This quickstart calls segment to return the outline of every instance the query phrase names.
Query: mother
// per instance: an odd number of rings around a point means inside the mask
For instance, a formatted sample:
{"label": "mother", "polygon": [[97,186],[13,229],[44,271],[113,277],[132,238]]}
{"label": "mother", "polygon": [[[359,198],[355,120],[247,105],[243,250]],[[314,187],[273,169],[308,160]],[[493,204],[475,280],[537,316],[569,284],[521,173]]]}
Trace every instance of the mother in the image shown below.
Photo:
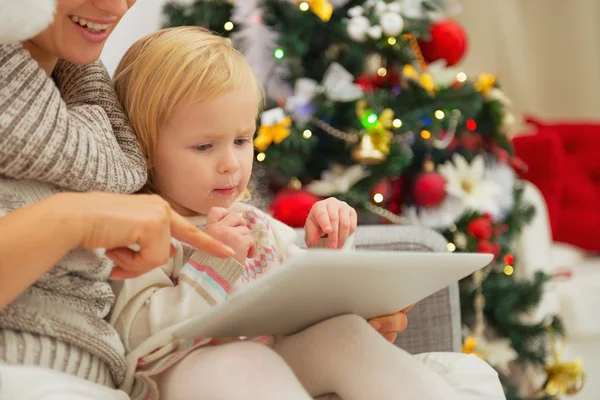
{"label": "mother", "polygon": [[[35,37],[20,44],[0,45],[0,216],[0,335],[0,394],[0,398],[32,398],[50,389],[65,399],[66,392],[57,393],[56,388],[65,382],[70,394],[79,393],[85,398],[110,398],[118,395],[112,388],[120,384],[125,366],[123,346],[116,332],[104,321],[113,303],[114,297],[107,281],[112,271],[114,277],[133,276],[165,262],[170,254],[170,236],[176,236],[216,255],[229,256],[231,252],[182,219],[159,198],[116,194],[136,192],[146,181],[146,166],[137,142],[112,89],[110,78],[98,59],[106,40],[124,14],[133,4],[134,0],[58,0],[54,23]],[[117,261],[119,267],[113,270],[113,263],[95,248],[108,248],[107,256]],[[141,247],[138,254],[124,246],[136,243]],[[100,191],[116,193],[61,193],[66,191],[81,192]],[[58,375],[31,366],[52,368]],[[27,369],[5,365],[30,365]]]}
{"label": "mother", "polygon": [[[63,383],[69,394],[87,392],[82,398],[120,398],[112,388],[121,384],[124,368],[123,347],[116,333],[104,320],[112,305],[113,295],[107,282],[113,266],[96,248],[108,248],[107,256],[118,261],[112,277],[133,276],[162,263],[169,257],[170,235],[217,255],[226,256],[232,254],[184,221],[161,200],[153,197],[92,193],[59,193],[64,191],[130,193],[139,189],[146,181],[146,166],[138,145],[113,91],[110,78],[98,60],[106,40],[135,0],[58,0],[54,22],[37,36],[20,44],[0,45],[0,215],[8,214],[0,219],[0,308],[0,363],[1,397],[18,398],[14,393],[6,394],[13,387],[22,397],[27,389],[44,391],[43,382],[55,388]],[[406,317],[402,313],[372,322],[390,339],[406,326]],[[1,364],[48,367],[64,375],[56,376],[44,371],[5,366]],[[135,253],[122,247],[132,243],[140,244],[141,252]],[[18,385],[22,378],[36,381],[36,385]]]}

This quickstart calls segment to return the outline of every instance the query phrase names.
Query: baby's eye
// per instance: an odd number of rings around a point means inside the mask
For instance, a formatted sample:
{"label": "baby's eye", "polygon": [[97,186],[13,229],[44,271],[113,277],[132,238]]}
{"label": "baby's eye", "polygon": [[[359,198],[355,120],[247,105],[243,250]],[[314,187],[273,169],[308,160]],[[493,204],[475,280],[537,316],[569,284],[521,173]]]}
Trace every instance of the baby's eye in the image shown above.
{"label": "baby's eye", "polygon": [[201,151],[201,152],[209,150],[212,146],[211,144],[203,144],[195,146],[196,150]]}
{"label": "baby's eye", "polygon": [[234,142],[236,145],[241,146],[247,143],[249,143],[252,141],[248,138],[236,138]]}

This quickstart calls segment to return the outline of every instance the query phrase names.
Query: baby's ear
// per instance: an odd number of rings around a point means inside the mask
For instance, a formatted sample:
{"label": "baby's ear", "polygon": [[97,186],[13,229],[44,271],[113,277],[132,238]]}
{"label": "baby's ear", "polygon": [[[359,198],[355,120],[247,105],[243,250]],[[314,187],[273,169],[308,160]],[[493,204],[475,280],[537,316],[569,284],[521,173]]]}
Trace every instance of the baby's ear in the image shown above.
{"label": "baby's ear", "polygon": [[22,41],[32,38],[42,31],[53,21],[55,9],[55,0],[0,0],[0,40],[0,44],[3,44]]}

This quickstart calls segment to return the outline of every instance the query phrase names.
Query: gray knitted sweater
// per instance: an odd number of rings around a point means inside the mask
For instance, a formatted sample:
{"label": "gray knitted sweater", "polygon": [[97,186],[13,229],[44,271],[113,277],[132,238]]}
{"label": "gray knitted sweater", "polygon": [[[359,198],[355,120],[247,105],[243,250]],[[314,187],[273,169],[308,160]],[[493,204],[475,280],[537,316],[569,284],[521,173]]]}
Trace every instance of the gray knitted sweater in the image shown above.
{"label": "gray knitted sweater", "polygon": [[[13,210],[36,202],[61,191],[105,191],[130,194],[142,187],[146,180],[146,167],[139,145],[113,90],[110,78],[100,61],[83,67],[59,61],[51,80],[20,45],[0,45],[0,216]],[[112,265],[101,252],[79,249],[72,251],[22,295],[0,312],[0,362],[37,364],[72,373],[91,380],[102,381],[98,376],[102,368],[108,368],[114,384],[121,384],[125,370],[124,349],[117,333],[105,320],[115,298],[107,281]],[[82,365],[91,359],[97,359],[99,364],[82,372]],[[68,355],[63,359],[55,359],[60,352]],[[72,354],[79,354],[78,360],[71,361]],[[27,265],[15,265],[15,270]]]}

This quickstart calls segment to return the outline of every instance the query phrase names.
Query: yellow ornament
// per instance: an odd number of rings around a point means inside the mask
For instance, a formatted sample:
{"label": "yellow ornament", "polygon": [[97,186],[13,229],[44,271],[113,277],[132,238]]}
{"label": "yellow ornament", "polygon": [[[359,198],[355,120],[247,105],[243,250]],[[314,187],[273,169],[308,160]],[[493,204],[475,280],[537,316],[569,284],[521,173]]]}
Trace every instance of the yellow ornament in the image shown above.
{"label": "yellow ornament", "polygon": [[386,154],[375,148],[373,144],[371,135],[367,134],[364,134],[359,144],[355,148],[352,153],[352,157],[354,161],[364,164],[373,165],[382,163],[386,158]]}
{"label": "yellow ornament", "polygon": [[562,354],[564,351],[564,343],[560,350],[557,349],[556,339],[553,331],[548,327],[553,349],[553,364],[545,368],[548,376],[544,386],[543,392],[551,396],[561,396],[566,394],[571,395],[579,393],[582,389],[585,383],[586,375],[582,368],[583,364],[582,360],[578,358],[573,361],[567,362],[562,360]]}
{"label": "yellow ornament", "polygon": [[394,113],[390,108],[386,109],[378,116],[368,109],[366,100],[363,99],[357,102],[356,109],[356,113],[366,130],[366,135],[370,136],[373,147],[385,155],[389,154],[390,150],[390,145],[393,135],[390,129],[393,125]]}
{"label": "yellow ornament", "polygon": [[291,134],[290,127],[292,123],[291,118],[287,117],[273,125],[261,125],[259,128],[258,134],[254,141],[255,148],[259,151],[265,151],[272,143],[279,144]]}
{"label": "yellow ornament", "polygon": [[419,74],[416,70],[412,65],[407,64],[403,68],[402,74],[408,79],[413,81],[417,83],[431,95],[435,94],[435,82],[430,74],[426,73]]}
{"label": "yellow ornament", "polygon": [[327,0],[304,0],[300,2],[308,4],[311,11],[316,15],[324,22],[328,22],[332,16],[334,8],[332,4]]}
{"label": "yellow ornament", "polygon": [[463,344],[462,353],[467,354],[472,354],[478,357],[483,359],[482,355],[481,354],[477,352],[478,343],[476,338],[470,335],[465,338],[465,340]]}
{"label": "yellow ornament", "polygon": [[496,85],[496,79],[495,75],[491,74],[480,74],[477,81],[474,85],[475,85],[476,90],[480,91],[486,97],[490,92]]}

